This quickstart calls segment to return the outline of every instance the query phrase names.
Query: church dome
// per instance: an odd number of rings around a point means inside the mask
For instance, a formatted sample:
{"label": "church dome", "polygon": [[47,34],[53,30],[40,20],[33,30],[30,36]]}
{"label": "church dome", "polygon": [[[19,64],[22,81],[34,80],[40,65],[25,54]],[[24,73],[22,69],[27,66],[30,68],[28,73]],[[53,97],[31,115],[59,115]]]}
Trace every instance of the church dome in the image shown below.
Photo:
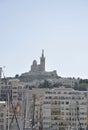
{"label": "church dome", "polygon": [[35,66],[37,65],[37,61],[35,59],[33,62],[34,67]]}

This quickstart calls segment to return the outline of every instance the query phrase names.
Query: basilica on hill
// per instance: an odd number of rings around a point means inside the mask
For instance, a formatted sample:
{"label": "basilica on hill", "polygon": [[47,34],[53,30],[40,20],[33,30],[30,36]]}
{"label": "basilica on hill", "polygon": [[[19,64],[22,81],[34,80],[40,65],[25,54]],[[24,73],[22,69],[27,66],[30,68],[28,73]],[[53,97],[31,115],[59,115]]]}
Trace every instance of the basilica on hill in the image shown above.
{"label": "basilica on hill", "polygon": [[50,76],[48,77],[54,77],[52,78],[57,77],[57,73],[56,70],[48,72],[45,70],[45,61],[44,50],[42,50],[42,53],[40,59],[40,64],[37,64],[37,62],[35,59],[33,62],[31,66],[31,67],[30,71],[22,74],[21,76],[48,76],[46,77]]}
{"label": "basilica on hill", "polygon": [[44,50],[42,50],[42,53],[40,59],[40,63],[38,64],[36,60],[33,60],[33,62],[29,71],[21,74],[19,78],[21,80],[19,81],[26,82],[30,82],[30,86],[37,86],[37,83],[39,86],[39,82],[40,83],[45,80],[46,80],[53,84],[59,84],[65,86],[69,86],[73,87],[76,85],[74,84],[79,84],[79,79],[75,79],[74,76],[72,79],[71,77],[69,78],[62,77],[57,75],[57,74],[56,70],[52,71],[46,71],[45,66],[46,62],[45,61]]}

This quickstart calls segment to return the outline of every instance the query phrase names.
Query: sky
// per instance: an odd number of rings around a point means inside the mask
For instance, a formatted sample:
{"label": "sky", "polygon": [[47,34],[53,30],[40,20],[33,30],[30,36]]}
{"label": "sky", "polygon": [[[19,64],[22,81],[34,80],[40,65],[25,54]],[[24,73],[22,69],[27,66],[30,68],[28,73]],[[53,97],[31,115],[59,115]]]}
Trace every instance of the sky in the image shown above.
{"label": "sky", "polygon": [[5,77],[12,77],[16,75],[17,74],[21,75],[21,73],[27,72],[30,70],[30,66],[31,66],[34,59],[36,59],[39,65],[42,49],[44,49],[44,53],[46,58],[46,71],[58,70],[57,71],[58,75],[63,77],[88,78],[88,0],[0,0],[0,65],[3,69]]}

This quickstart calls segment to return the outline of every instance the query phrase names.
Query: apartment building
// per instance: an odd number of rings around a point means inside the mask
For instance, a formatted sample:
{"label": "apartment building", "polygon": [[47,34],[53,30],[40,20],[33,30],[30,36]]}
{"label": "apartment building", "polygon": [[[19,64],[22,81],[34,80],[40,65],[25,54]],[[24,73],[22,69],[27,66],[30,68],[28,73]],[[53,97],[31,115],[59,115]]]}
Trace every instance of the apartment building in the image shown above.
{"label": "apartment building", "polygon": [[5,101],[0,101],[0,130],[6,130],[6,114],[7,110],[6,103]]}
{"label": "apartment building", "polygon": [[[13,130],[11,129],[15,130],[13,129],[17,130],[16,120],[14,114],[13,110],[14,110],[16,115],[19,122],[19,125],[22,130],[23,126],[23,119],[22,121],[23,115],[23,106],[22,108],[23,104],[23,94],[24,84],[22,83],[17,79],[13,79],[6,81],[6,84],[4,81],[0,86],[0,101],[6,101],[7,103],[8,105],[9,103],[8,109],[7,120],[8,120],[9,120],[9,124],[8,121],[7,122],[6,121],[6,126],[9,127],[9,130]],[[9,117],[8,115],[9,113]]]}
{"label": "apartment building", "polygon": [[[22,108],[23,104],[23,96],[24,88],[24,84],[22,83],[17,79],[11,79],[8,81],[8,85],[12,86],[11,87],[11,92],[12,104],[10,100],[9,111],[9,120],[10,124],[9,125],[10,129],[15,129],[16,130],[17,129],[16,122],[16,118],[15,120],[13,110],[14,108],[15,112],[19,125],[20,128],[23,129],[23,118],[22,120],[23,116],[23,106]],[[13,107],[12,105],[13,103]]]}
{"label": "apartment building", "polygon": [[[38,127],[42,127],[42,106],[44,94],[46,90],[49,90],[47,89],[37,88],[33,88],[29,90],[27,89],[24,90],[24,97],[23,95],[24,99],[23,104],[24,112],[25,124],[24,124],[26,129],[32,127],[32,125],[37,128]],[[40,126],[39,124],[40,122]]]}
{"label": "apartment building", "polygon": [[76,130],[83,129],[81,130],[86,130],[87,126],[87,99],[85,94],[83,93],[85,92],[76,91],[71,88],[67,88],[61,87],[62,88],[57,88],[50,90],[46,91],[44,98],[43,107],[42,106],[43,120],[43,130],[69,130],[73,129]]}

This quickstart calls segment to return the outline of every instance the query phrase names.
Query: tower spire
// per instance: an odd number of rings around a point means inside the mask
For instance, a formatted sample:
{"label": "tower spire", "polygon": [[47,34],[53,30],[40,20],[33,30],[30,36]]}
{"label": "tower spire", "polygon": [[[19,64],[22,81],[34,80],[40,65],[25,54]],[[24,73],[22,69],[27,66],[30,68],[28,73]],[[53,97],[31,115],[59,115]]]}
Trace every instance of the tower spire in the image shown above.
{"label": "tower spire", "polygon": [[44,57],[44,49],[42,49],[42,57]]}
{"label": "tower spire", "polygon": [[40,61],[41,71],[43,71],[44,73],[45,69],[45,59],[44,54],[44,50],[42,48],[42,56],[40,57]]}

